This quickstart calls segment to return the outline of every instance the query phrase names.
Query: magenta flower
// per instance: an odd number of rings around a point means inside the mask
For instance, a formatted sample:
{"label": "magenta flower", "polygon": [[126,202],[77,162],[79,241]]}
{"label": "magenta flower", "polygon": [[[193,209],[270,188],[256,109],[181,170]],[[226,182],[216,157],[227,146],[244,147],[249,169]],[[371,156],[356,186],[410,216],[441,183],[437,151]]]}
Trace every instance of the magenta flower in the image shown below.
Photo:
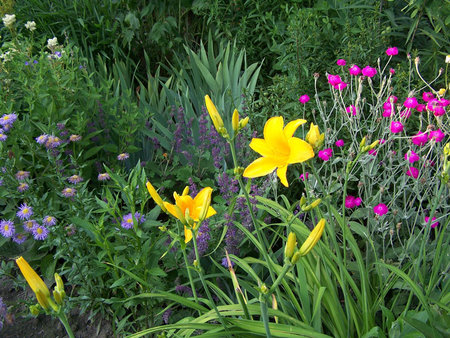
{"label": "magenta flower", "polygon": [[359,68],[356,64],[352,65],[349,69],[349,70],[350,75],[356,76],[360,74],[361,72],[360,66]]}
{"label": "magenta flower", "polygon": [[309,172],[305,172],[303,175],[303,173],[300,175],[300,179],[303,181],[307,180],[309,176]]}
{"label": "magenta flower", "polygon": [[345,89],[348,85],[348,83],[344,82],[340,82],[339,84],[335,85],[333,85],[334,88],[338,90],[341,90]]}
{"label": "magenta flower", "polygon": [[117,158],[119,161],[123,161],[129,158],[129,154],[127,153],[122,153],[118,155]]}
{"label": "magenta flower", "polygon": [[444,139],[445,135],[439,128],[438,130],[432,131],[430,131],[428,136],[429,140],[435,140],[435,142],[440,142]]}
{"label": "magenta flower", "polygon": [[107,173],[100,173],[98,176],[98,180],[101,181],[111,180],[110,179],[110,175]]}
{"label": "magenta flower", "polygon": [[37,225],[34,229],[32,233],[35,240],[45,240],[48,236],[49,230],[44,226]]}
{"label": "magenta flower", "polygon": [[392,121],[390,127],[390,131],[393,133],[399,133],[403,131],[404,127],[402,123],[398,121]]}
{"label": "magenta flower", "polygon": [[387,98],[387,102],[391,102],[392,101],[393,103],[397,103],[398,99],[398,97],[393,95],[392,95]]}
{"label": "magenta flower", "polygon": [[443,106],[436,106],[434,109],[433,114],[436,116],[441,116],[445,115],[445,110]]}
{"label": "magenta flower", "polygon": [[383,108],[383,109],[387,110],[388,109],[392,109],[393,107],[393,103],[389,102],[391,101],[386,101],[385,103],[384,101]]}
{"label": "magenta flower", "polygon": [[21,171],[18,171],[15,175],[16,179],[20,181],[24,180],[29,177],[30,173],[31,172],[25,171],[19,170]]}
{"label": "magenta flower", "polygon": [[350,195],[348,195],[347,197],[346,195],[345,202],[345,208],[346,208],[350,209],[355,207],[355,197]]}
{"label": "magenta flower", "polygon": [[51,216],[45,216],[43,219],[43,224],[46,226],[53,226],[55,225],[57,221],[55,217]]}
{"label": "magenta flower", "polygon": [[385,109],[382,114],[383,117],[390,117],[392,114],[393,113],[391,109],[387,108],[389,109]]}
{"label": "magenta flower", "polygon": [[424,104],[418,104],[415,108],[418,112],[422,112],[426,109],[426,105]]}
{"label": "magenta flower", "polygon": [[336,63],[338,66],[344,66],[346,65],[346,61],[343,59],[338,59]]}
{"label": "magenta flower", "polygon": [[381,203],[377,205],[373,208],[374,213],[380,216],[384,215],[388,213],[388,209],[386,205],[382,203]]}
{"label": "magenta flower", "polygon": [[423,92],[422,97],[423,101],[428,102],[433,99],[435,98],[433,93],[431,92]]}
{"label": "magenta flower", "polygon": [[407,98],[403,104],[406,108],[415,108],[418,104],[418,102],[416,98],[414,97],[410,97],[408,98]]}
{"label": "magenta flower", "polygon": [[396,71],[394,70],[396,69],[390,68],[389,70],[390,74],[394,75]]}
{"label": "magenta flower", "polygon": [[17,189],[19,192],[23,192],[29,189],[29,185],[26,183],[20,183]]}
{"label": "magenta flower", "polygon": [[299,102],[303,104],[306,104],[310,99],[311,98],[307,95],[303,95],[299,98]]}
{"label": "magenta flower", "polygon": [[400,116],[404,118],[409,118],[411,115],[411,109],[407,108],[400,112]]}
{"label": "magenta flower", "polygon": [[420,160],[420,159],[419,155],[414,152],[415,151],[410,150],[406,153],[405,153],[404,157],[409,163],[413,163]]}
{"label": "magenta flower", "polygon": [[409,167],[406,173],[406,175],[414,178],[417,179],[419,174],[419,170],[417,168],[413,167]]}
{"label": "magenta flower", "polygon": [[329,148],[319,151],[318,156],[320,158],[324,161],[328,161],[332,156],[332,152],[333,152],[331,148]]}
{"label": "magenta flower", "polygon": [[346,107],[346,112],[350,114],[351,113],[354,117],[357,113],[357,108],[353,105]]}
{"label": "magenta flower", "polygon": [[[436,219],[436,217],[434,217],[430,220],[435,223],[431,223],[431,228],[433,228],[437,227],[440,223],[438,222],[434,222]],[[425,223],[426,221],[427,225],[430,219],[427,215],[425,218]]]}
{"label": "magenta flower", "polygon": [[370,149],[368,152],[369,155],[376,156],[377,154],[377,150],[373,149]]}
{"label": "magenta flower", "polygon": [[75,195],[76,193],[76,189],[68,187],[62,190],[62,195],[65,197],[71,197]]}
{"label": "magenta flower", "polygon": [[382,138],[380,139],[379,140],[379,144],[381,145],[385,143],[387,141],[383,138]]}
{"label": "magenta flower", "polygon": [[328,74],[328,83],[333,86],[335,86],[342,82],[342,81],[339,75],[336,75]]}
{"label": "magenta flower", "polygon": [[386,50],[386,54],[389,56],[393,56],[398,54],[398,50],[397,47],[390,47]]}
{"label": "magenta flower", "polygon": [[344,142],[343,139],[340,139],[336,141],[335,144],[337,147],[342,147],[344,146]]}
{"label": "magenta flower", "polygon": [[83,178],[78,175],[73,175],[71,176],[67,179],[70,183],[75,184],[77,184],[83,181]]}
{"label": "magenta flower", "polygon": [[28,220],[33,214],[33,212],[32,207],[29,206],[25,203],[24,203],[19,207],[19,211],[15,214],[22,220]]}
{"label": "magenta flower", "polygon": [[356,207],[360,206],[362,202],[362,199],[360,197],[356,197],[354,200],[354,203]]}
{"label": "magenta flower", "polygon": [[0,223],[0,234],[3,236],[8,238],[13,236],[15,233],[15,228],[14,223],[10,220],[1,220]]}
{"label": "magenta flower", "polygon": [[426,133],[419,131],[416,135],[412,137],[412,140],[413,144],[420,146],[423,146],[428,141],[428,137]]}
{"label": "magenta flower", "polygon": [[362,73],[364,76],[372,78],[373,77],[377,74],[377,70],[375,68],[368,66],[367,66],[362,69]]}

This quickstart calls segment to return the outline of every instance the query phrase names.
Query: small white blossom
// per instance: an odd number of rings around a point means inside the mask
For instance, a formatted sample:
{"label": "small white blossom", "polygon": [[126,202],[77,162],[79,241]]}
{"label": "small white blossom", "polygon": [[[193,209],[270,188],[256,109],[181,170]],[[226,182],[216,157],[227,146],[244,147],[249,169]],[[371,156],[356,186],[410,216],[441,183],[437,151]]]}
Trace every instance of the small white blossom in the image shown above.
{"label": "small white blossom", "polygon": [[56,37],[55,37],[51,39],[48,39],[47,42],[47,47],[52,50],[54,48],[58,46],[58,41]]}
{"label": "small white blossom", "polygon": [[447,55],[445,61],[445,63],[449,64],[450,62],[450,55]]}
{"label": "small white blossom", "polygon": [[27,21],[26,25],[25,23],[25,28],[31,31],[37,30],[36,29],[36,23],[33,21]]}
{"label": "small white blossom", "polygon": [[6,27],[11,29],[13,24],[15,23],[16,19],[16,18],[15,14],[9,15],[10,14],[5,14],[5,15],[2,19],[3,22]]}

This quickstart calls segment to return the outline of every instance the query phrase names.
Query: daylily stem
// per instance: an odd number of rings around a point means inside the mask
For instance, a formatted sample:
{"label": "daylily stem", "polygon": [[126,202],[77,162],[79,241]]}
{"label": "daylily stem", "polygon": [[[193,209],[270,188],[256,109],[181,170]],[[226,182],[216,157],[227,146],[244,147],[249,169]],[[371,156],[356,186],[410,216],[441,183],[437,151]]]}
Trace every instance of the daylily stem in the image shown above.
{"label": "daylily stem", "polygon": [[70,326],[68,322],[68,320],[63,310],[61,309],[57,315],[57,316],[63,325],[69,337],[70,338],[75,338],[75,337]]}
{"label": "daylily stem", "polygon": [[285,276],[293,266],[290,262],[284,265],[282,270],[273,284],[269,290],[268,294],[270,295],[274,292],[277,287],[282,281]]}
{"label": "daylily stem", "polygon": [[266,299],[266,298],[261,296],[262,299],[260,299],[261,317],[262,317],[267,338],[271,338],[272,337],[270,331],[268,313]]}
{"label": "daylily stem", "polygon": [[[195,289],[195,285],[194,285],[191,273],[188,262],[186,252],[186,248],[182,248],[183,255],[185,264],[187,270],[188,276],[190,283],[192,291],[195,301],[198,305],[198,302],[199,304],[197,294]],[[199,310],[199,315],[201,315],[201,313]]]}

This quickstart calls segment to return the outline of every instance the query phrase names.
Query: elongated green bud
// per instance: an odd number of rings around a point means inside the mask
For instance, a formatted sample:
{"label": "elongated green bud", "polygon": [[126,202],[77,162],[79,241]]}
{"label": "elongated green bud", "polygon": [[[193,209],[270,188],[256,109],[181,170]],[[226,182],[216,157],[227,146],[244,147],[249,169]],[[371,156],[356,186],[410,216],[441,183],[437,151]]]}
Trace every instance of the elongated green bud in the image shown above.
{"label": "elongated green bud", "polygon": [[316,244],[321,237],[326,223],[325,219],[321,219],[312,231],[308,237],[299,250],[300,255],[303,256],[309,253]]}
{"label": "elongated green bud", "polygon": [[302,207],[306,204],[306,200],[305,196],[302,196],[300,200],[300,207]]}

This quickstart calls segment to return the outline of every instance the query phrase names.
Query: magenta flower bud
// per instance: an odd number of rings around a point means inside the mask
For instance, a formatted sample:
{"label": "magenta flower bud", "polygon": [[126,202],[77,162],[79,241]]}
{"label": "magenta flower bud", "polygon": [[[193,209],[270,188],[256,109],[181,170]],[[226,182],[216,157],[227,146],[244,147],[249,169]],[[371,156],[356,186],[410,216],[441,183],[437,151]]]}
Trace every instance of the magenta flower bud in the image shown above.
{"label": "magenta flower bud", "polygon": [[306,104],[310,99],[311,98],[307,95],[303,95],[299,98],[299,102],[303,104]]}
{"label": "magenta flower bud", "polygon": [[398,54],[398,50],[397,47],[390,47],[386,50],[386,54],[389,56],[393,56]]}
{"label": "magenta flower bud", "polygon": [[381,203],[377,205],[373,208],[374,213],[381,216],[386,214],[388,213],[388,209],[386,205],[382,203]]}
{"label": "magenta flower bud", "polygon": [[396,69],[390,68],[389,70],[390,74],[394,75],[396,71],[394,70]]}
{"label": "magenta flower bud", "polygon": [[390,109],[385,109],[383,112],[382,116],[385,117],[390,117],[392,114],[392,110]]}
{"label": "magenta flower bud", "polygon": [[413,151],[411,150],[406,153],[405,153],[404,157],[409,163],[413,163],[420,160],[420,156]]}
{"label": "magenta flower bud", "polygon": [[353,105],[346,107],[346,112],[350,114],[351,113],[354,117],[357,113],[357,108]]}
{"label": "magenta flower bud", "polygon": [[375,76],[377,74],[377,70],[375,68],[368,66],[366,66],[366,67],[362,69],[362,74],[365,76],[370,77],[370,78]]}
{"label": "magenta flower bud", "polygon": [[324,161],[328,161],[332,156],[332,149],[330,148],[329,148],[319,151],[318,156],[320,158]]}
{"label": "magenta flower bud", "polygon": [[[433,222],[435,223],[431,223],[431,228],[434,228],[438,226],[439,224],[439,222]],[[426,221],[427,225],[430,219],[427,215],[425,218],[425,223]],[[431,220],[432,222],[436,220],[436,217],[433,217]]]}
{"label": "magenta flower bud", "polygon": [[370,149],[368,152],[368,154],[372,156],[376,156],[377,154],[377,150],[373,149]]}
{"label": "magenta flower bud", "polygon": [[361,72],[361,68],[356,65],[351,65],[353,66],[349,68],[349,71],[350,75],[356,76],[360,74]]}
{"label": "magenta flower bud", "polygon": [[386,140],[382,138],[383,139],[379,139],[379,144],[381,145],[385,143],[386,141]]}
{"label": "magenta flower bud", "polygon": [[426,133],[419,131],[416,135],[412,137],[412,140],[413,144],[420,146],[423,146],[428,141],[428,137]]}
{"label": "magenta flower bud", "polygon": [[404,128],[402,123],[398,121],[392,121],[390,127],[390,131],[393,133],[398,133],[402,132]]}
{"label": "magenta flower bud", "polygon": [[305,173],[300,175],[300,179],[303,181],[307,180],[309,176],[309,172],[305,172]]}
{"label": "magenta flower bud", "polygon": [[418,102],[416,98],[414,97],[410,97],[406,99],[403,105],[407,108],[415,108],[418,104]]}
{"label": "magenta flower bud", "polygon": [[417,179],[417,178],[419,174],[419,170],[417,168],[413,167],[409,167],[406,173],[406,175],[414,178]]}
{"label": "magenta flower bud", "polygon": [[346,65],[346,61],[343,59],[338,59],[336,63],[338,66],[344,66]]}
{"label": "magenta flower bud", "polygon": [[432,131],[430,131],[428,136],[429,140],[435,140],[435,142],[440,142],[444,139],[445,135],[439,128],[438,130]]}

